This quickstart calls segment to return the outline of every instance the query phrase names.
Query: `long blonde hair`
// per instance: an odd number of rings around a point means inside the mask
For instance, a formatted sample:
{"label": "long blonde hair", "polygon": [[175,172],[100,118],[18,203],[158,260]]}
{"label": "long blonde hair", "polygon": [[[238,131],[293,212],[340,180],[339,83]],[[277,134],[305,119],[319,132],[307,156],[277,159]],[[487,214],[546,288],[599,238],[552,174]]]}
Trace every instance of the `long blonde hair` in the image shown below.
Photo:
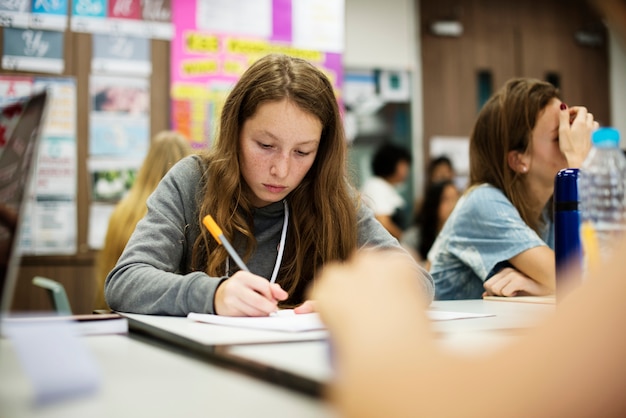
{"label": "long blonde hair", "polygon": [[97,281],[96,292],[96,309],[107,309],[103,293],[104,283],[107,275],[117,262],[138,222],[147,212],[146,201],[163,177],[174,164],[186,156],[193,153],[188,141],[182,134],[175,131],[162,131],[154,137],[147,154],[139,170],[135,181],[128,193],[116,206],[110,217],[104,245],[96,260],[96,275]]}
{"label": "long blonde hair", "polygon": [[[227,98],[221,114],[221,123],[215,143],[202,157],[208,167],[204,179],[204,192],[198,215],[198,223],[206,214],[211,214],[229,240],[242,239],[246,244],[245,259],[250,257],[257,243],[252,231],[253,207],[250,202],[251,192],[241,175],[240,164],[240,134],[244,122],[254,115],[260,105],[286,99],[319,119],[323,127],[318,151],[314,163],[300,184],[287,198],[291,213],[283,262],[276,280],[291,296],[282,306],[289,306],[302,302],[305,290],[322,264],[331,260],[345,260],[357,246],[357,204],[347,180],[346,164],[347,148],[339,107],[331,84],[323,73],[307,61],[279,54],[270,54],[258,60],[245,72]],[[192,267],[213,276],[224,275],[227,252],[201,227],[201,234],[193,246]]]}

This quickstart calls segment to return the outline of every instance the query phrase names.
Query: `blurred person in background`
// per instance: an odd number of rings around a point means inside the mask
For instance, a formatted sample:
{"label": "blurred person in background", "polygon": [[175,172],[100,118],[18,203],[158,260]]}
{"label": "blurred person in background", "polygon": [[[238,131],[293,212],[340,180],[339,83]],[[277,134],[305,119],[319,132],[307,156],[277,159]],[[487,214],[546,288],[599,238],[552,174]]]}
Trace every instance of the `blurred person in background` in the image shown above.
{"label": "blurred person in background", "polygon": [[420,211],[415,218],[415,225],[417,229],[416,249],[421,263],[428,269],[429,267],[427,259],[428,253],[437,236],[454,208],[460,196],[460,192],[450,178],[445,180],[432,183],[426,191],[423,203]]}
{"label": "blurred person in background", "polygon": [[[402,244],[415,258],[424,267],[428,267],[426,257],[427,252],[423,254],[420,248],[424,246],[430,248],[432,242],[426,243],[431,239],[427,237],[422,246],[422,236],[425,232],[428,236],[432,235],[431,230],[438,232],[441,228],[438,224],[438,217],[436,214],[439,209],[440,194],[435,190],[439,189],[434,185],[441,184],[447,181],[453,184],[456,176],[456,172],[451,159],[445,155],[441,155],[431,159],[428,164],[423,189],[425,195],[420,198],[415,200],[413,211],[413,222],[404,232],[401,239]],[[435,225],[425,225],[421,218],[425,218],[429,222],[435,222]],[[459,192],[454,193],[451,189],[447,191],[449,197]],[[422,227],[429,229],[429,231],[422,231]],[[426,208],[425,205],[434,206]],[[445,219],[443,219],[442,226]]]}
{"label": "blurred person in background", "polygon": [[404,183],[408,177],[412,161],[410,153],[406,148],[389,143],[385,143],[377,149],[373,157],[371,165],[373,176],[366,180],[361,189],[363,202],[373,210],[376,218],[396,239],[400,240],[404,231],[408,226],[404,215],[405,201],[396,188]]}
{"label": "blurred person in background", "polygon": [[429,164],[427,172],[426,182],[426,186],[425,191],[429,185],[446,180],[454,180],[456,175],[454,167],[451,159],[444,155],[440,156],[432,159]]}
{"label": "blurred person in background", "polygon": [[115,265],[137,223],[147,213],[146,201],[164,176],[174,164],[184,157],[192,153],[192,149],[187,138],[176,131],[162,131],[155,136],[151,144],[148,152],[138,172],[136,180],[126,196],[117,204],[110,217],[104,244],[96,259],[96,309],[108,309],[103,293],[106,276]]}

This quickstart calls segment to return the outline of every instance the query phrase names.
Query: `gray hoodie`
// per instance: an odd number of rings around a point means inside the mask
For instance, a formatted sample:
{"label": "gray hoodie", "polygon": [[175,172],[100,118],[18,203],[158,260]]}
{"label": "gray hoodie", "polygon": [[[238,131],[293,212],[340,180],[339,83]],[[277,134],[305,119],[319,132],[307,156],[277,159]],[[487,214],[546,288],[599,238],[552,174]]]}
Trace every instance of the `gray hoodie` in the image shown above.
{"label": "gray hoodie", "polygon": [[[215,313],[213,302],[216,289],[226,277],[211,277],[200,271],[191,271],[191,255],[194,242],[200,233],[197,213],[202,175],[206,168],[198,156],[188,156],[172,167],[147,201],[147,215],[139,222],[117,264],[107,277],[105,284],[105,296],[108,304],[113,310],[145,314],[184,316],[191,312]],[[246,263],[252,273],[270,279],[277,256],[277,249],[283,225],[284,208],[282,202],[277,202],[254,211],[254,232],[257,242],[256,250]],[[361,205],[358,214],[358,247],[401,248],[397,240],[388,233],[365,205]],[[433,281],[429,274],[415,263],[416,275],[424,289],[424,294],[432,300],[434,289]],[[236,270],[236,265],[231,260],[230,271]]]}

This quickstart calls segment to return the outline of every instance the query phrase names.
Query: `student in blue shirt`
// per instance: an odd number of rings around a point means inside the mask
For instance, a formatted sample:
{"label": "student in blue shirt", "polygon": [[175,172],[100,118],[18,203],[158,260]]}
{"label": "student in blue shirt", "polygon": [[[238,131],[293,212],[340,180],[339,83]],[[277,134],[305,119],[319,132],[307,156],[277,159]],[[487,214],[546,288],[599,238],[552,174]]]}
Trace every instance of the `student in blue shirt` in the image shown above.
{"label": "student in blue shirt", "polygon": [[484,293],[503,296],[551,294],[554,290],[555,282],[554,238],[551,217],[551,202],[556,174],[561,168],[579,168],[590,148],[591,131],[598,125],[585,107],[567,107],[559,98],[558,91],[552,84],[535,79],[519,78],[510,80],[484,106],[477,119],[470,140],[470,176],[468,188],[457,204],[429,253],[430,271],[435,283],[436,299],[462,299],[481,298]]}

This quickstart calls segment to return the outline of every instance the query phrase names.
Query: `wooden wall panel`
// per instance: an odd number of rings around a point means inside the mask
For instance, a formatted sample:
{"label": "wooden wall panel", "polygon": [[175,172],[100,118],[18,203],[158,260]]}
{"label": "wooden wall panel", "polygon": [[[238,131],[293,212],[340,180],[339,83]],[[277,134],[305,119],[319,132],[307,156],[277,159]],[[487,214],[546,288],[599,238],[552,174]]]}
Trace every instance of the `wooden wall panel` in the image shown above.
{"label": "wooden wall panel", "polygon": [[74,55],[76,59],[73,63],[75,70],[77,96],[76,100],[77,108],[77,150],[78,158],[77,177],[78,229],[78,254],[92,258],[87,244],[90,194],[89,189],[90,182],[87,167],[89,136],[89,114],[91,106],[89,94],[89,79],[92,55],[92,38],[91,34],[77,33],[73,36],[74,40],[71,50],[81,52]]}
{"label": "wooden wall panel", "polygon": [[[478,110],[477,75],[480,70],[489,70],[492,75],[494,91],[512,77],[523,76],[545,79],[550,72],[559,76],[564,102],[587,106],[601,123],[610,124],[607,41],[605,28],[597,14],[582,0],[565,1],[561,0],[520,0],[513,2],[494,0],[449,0],[437,2],[424,0],[420,2],[421,31],[420,36],[423,63],[424,119],[424,153],[428,156],[430,138],[434,135],[469,136]],[[463,34],[459,37],[444,37],[433,35],[429,29],[434,20],[458,20],[463,26]],[[574,37],[579,29],[597,34],[604,40],[600,46],[580,45]]]}
{"label": "wooden wall panel", "polygon": [[[520,14],[534,30],[522,31],[522,72],[531,76],[544,79],[548,71],[559,74],[561,79],[560,89],[564,101],[571,105],[585,105],[601,124],[610,124],[608,69],[608,42],[606,29],[596,13],[586,2],[572,3],[561,1],[546,2],[545,12],[538,16],[531,2],[521,2],[524,7]],[[585,45],[576,41],[575,36],[577,32],[590,36],[596,36],[603,41],[601,45]]]}
{"label": "wooden wall panel", "polygon": [[467,38],[466,43],[470,45],[471,57],[468,69],[472,76],[469,81],[472,85],[472,95],[468,103],[471,107],[472,113],[469,128],[473,125],[474,119],[478,111],[477,106],[476,76],[478,71],[490,70],[494,77],[493,82],[494,86],[501,85],[514,74],[519,72],[520,59],[516,51],[516,46],[518,42],[518,31],[512,30],[515,12],[511,11],[516,5],[496,0],[483,0],[467,3],[465,14],[468,18],[468,24],[463,36]]}
{"label": "wooden wall panel", "polygon": [[32,279],[38,275],[58,281],[64,286],[72,309],[74,313],[89,313],[93,311],[96,291],[93,276],[93,261],[92,257],[77,258],[71,257],[64,259],[54,259],[50,257],[30,257],[24,261],[20,270],[20,277],[16,287],[13,309],[17,311],[42,311],[51,310],[52,306],[49,296],[46,291],[32,284]]}
{"label": "wooden wall panel", "polygon": [[162,40],[152,40],[151,45],[152,51],[153,73],[151,79],[150,90],[151,102],[150,100],[151,114],[151,135],[153,136],[160,131],[170,129],[170,42]]}

